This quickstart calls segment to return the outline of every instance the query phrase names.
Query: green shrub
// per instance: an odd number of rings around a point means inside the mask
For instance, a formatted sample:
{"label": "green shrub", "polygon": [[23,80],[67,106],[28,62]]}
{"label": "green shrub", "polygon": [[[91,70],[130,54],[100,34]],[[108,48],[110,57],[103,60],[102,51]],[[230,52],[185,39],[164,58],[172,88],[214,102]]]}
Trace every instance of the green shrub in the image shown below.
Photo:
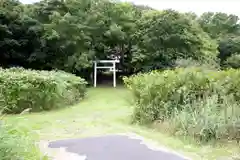
{"label": "green shrub", "polygon": [[136,105],[133,116],[134,122],[143,123],[151,123],[155,121],[160,121],[166,123],[171,123],[171,129],[175,133],[197,137],[203,141],[214,139],[230,137],[237,139],[236,135],[240,132],[235,124],[240,123],[240,107],[238,107],[240,103],[240,70],[233,70],[220,71],[208,70],[201,68],[196,68],[178,68],[174,70],[167,70],[162,72],[158,71],[154,71],[150,73],[140,74],[124,79],[126,85],[131,89]]}
{"label": "green shrub", "polygon": [[240,55],[238,54],[234,54],[232,55],[226,59],[227,60],[223,63],[224,67],[231,68],[236,68],[234,69],[240,68]]}
{"label": "green shrub", "polygon": [[31,139],[25,137],[27,136],[25,132],[22,129],[11,126],[1,125],[0,130],[0,154],[1,160],[43,160],[48,158],[42,156],[38,148]]}
{"label": "green shrub", "polygon": [[180,67],[181,68],[196,67],[206,69],[210,70],[209,69],[217,70],[220,69],[220,66],[218,61],[216,60],[208,59],[210,60],[197,61],[191,58],[185,59],[180,59],[182,58],[175,60],[175,67],[178,68]]}
{"label": "green shrub", "polygon": [[53,109],[62,107],[73,104],[80,100],[84,96],[85,92],[85,88],[86,82],[82,79],[73,75],[63,72],[49,71],[41,71],[27,70],[20,68],[5,69],[7,70],[1,69],[0,72],[0,109],[2,109],[4,113],[20,113],[26,109],[31,108],[33,112]]}

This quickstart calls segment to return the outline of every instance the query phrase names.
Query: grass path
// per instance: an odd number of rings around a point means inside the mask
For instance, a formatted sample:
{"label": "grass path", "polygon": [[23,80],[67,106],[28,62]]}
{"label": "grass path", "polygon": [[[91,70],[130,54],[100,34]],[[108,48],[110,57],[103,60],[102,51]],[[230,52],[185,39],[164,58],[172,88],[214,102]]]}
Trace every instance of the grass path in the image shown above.
{"label": "grass path", "polygon": [[88,90],[87,97],[79,104],[72,107],[56,111],[38,113],[34,114],[18,116],[10,116],[6,117],[6,122],[9,123],[18,125],[29,130],[29,129],[37,133],[36,139],[45,140],[51,140],[71,138],[92,136],[119,133],[127,133],[132,132],[153,140],[159,144],[166,146],[196,160],[212,160],[222,156],[232,154],[237,152],[238,147],[228,146],[221,147],[217,146],[214,147],[210,146],[199,146],[191,144],[185,140],[184,141],[145,127],[130,124],[130,120],[133,107],[130,105],[131,97],[128,91],[123,88],[98,88],[96,89],[92,88]]}

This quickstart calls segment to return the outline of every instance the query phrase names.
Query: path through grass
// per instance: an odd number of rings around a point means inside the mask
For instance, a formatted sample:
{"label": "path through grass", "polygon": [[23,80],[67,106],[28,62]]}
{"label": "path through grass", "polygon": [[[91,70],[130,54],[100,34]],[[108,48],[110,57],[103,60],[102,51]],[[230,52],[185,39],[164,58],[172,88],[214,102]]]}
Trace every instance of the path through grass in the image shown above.
{"label": "path through grass", "polygon": [[35,139],[46,140],[51,140],[71,138],[93,136],[118,133],[135,133],[153,140],[161,145],[164,145],[179,152],[191,157],[195,160],[199,159],[212,160],[222,156],[229,155],[237,152],[238,147],[228,146],[221,147],[203,146],[197,146],[185,140],[184,141],[167,135],[149,128],[130,124],[130,120],[133,107],[130,105],[131,99],[130,93],[124,88],[92,88],[88,90],[87,97],[78,105],[60,110],[56,111],[46,112],[21,116],[10,116],[6,117],[6,123],[13,123],[21,126],[27,130],[29,129],[40,135]]}

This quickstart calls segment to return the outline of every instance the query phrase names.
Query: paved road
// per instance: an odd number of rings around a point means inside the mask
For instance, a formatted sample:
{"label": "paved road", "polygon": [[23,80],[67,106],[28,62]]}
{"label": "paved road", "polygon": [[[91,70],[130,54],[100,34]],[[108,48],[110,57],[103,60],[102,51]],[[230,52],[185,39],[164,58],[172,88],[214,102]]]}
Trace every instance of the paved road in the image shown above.
{"label": "paved road", "polygon": [[80,139],[63,140],[59,141],[51,142],[49,145],[50,148],[57,148],[64,147],[69,152],[75,153],[80,155],[84,155],[88,156],[86,160],[187,160],[183,158],[173,154],[162,151],[157,151],[149,149],[146,145],[142,144],[141,145],[141,140],[134,139],[130,139],[128,136],[116,135],[111,135],[113,136],[96,137]]}

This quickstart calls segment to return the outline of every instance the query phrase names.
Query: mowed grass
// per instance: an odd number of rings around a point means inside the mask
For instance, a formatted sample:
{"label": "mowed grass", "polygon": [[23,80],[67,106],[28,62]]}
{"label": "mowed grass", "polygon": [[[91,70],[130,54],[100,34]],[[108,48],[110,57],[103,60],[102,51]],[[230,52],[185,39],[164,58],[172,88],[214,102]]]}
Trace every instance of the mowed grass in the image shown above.
{"label": "mowed grass", "polygon": [[240,153],[239,147],[237,144],[229,145],[225,144],[212,146],[213,145],[198,145],[188,139],[183,139],[178,137],[174,137],[156,130],[146,127],[131,124],[131,116],[133,109],[131,95],[128,90],[122,87],[117,88],[103,87],[98,88],[90,88],[85,99],[77,105],[60,110],[48,112],[37,113],[26,115],[14,115],[5,117],[6,123],[14,124],[33,132],[33,135],[36,140],[51,140],[84,137],[95,136],[119,133],[134,133],[154,141],[161,146],[165,146],[195,160],[211,160]]}

